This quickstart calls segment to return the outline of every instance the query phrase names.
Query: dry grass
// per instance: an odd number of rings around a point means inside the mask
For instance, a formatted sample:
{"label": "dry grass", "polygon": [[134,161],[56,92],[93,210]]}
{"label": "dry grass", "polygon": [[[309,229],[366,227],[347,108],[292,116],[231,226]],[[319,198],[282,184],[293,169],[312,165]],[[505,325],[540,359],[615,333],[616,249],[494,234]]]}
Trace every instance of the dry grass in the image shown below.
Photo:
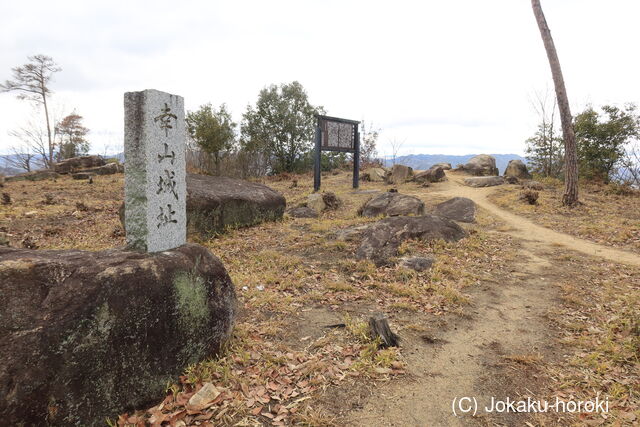
{"label": "dry grass", "polygon": [[118,209],[123,199],[124,193],[123,189],[124,181],[122,174],[106,176],[96,176],[93,184],[64,177],[55,181],[23,182],[6,183],[2,191],[11,195],[12,203],[8,205],[0,205],[0,231],[6,232],[11,247],[23,247],[25,240],[32,242],[39,249],[67,249],[100,250],[125,245],[124,234],[118,218]]}
{"label": "dry grass", "polygon": [[[382,349],[365,335],[367,314],[375,310],[389,314],[393,330],[417,333],[431,320],[448,313],[464,315],[470,300],[468,289],[484,281],[499,282],[510,269],[517,255],[511,236],[499,232],[505,226],[480,209],[477,224],[468,226],[470,235],[458,243],[407,241],[399,248],[403,254],[433,256],[437,259],[430,271],[420,273],[401,267],[376,268],[371,262],[355,260],[356,243],[334,241],[335,230],[372,221],[357,216],[356,211],[373,193],[352,192],[349,173],[323,177],[323,188],[333,191],[344,201],[342,208],[316,219],[290,219],[237,230],[204,242],[190,235],[190,240],[204,244],[223,260],[236,286],[241,308],[233,338],[220,358],[191,366],[177,384],[168,385],[167,405],[177,409],[206,380],[226,390],[219,405],[211,408],[214,425],[256,425],[286,423],[304,425],[341,425],[332,413],[345,402],[333,402],[331,409],[311,401],[335,387],[353,388],[373,381],[401,376],[404,371],[402,349]],[[594,263],[576,254],[556,258],[572,272],[563,289],[563,309],[557,317],[572,363],[549,367],[549,378],[555,378],[553,392],[590,398],[595,390],[610,395],[616,401],[615,418],[622,419],[639,405],[640,312],[639,271]],[[117,213],[123,194],[123,175],[96,178],[94,184],[63,178],[57,181],[9,183],[2,189],[14,199],[12,205],[0,206],[0,231],[7,232],[11,246],[20,247],[27,236],[41,249],[77,248],[95,250],[124,245]],[[582,190],[586,205],[569,212],[559,209],[560,188],[541,191],[537,207],[516,201],[518,188],[506,188],[493,198],[499,204],[550,227],[609,244],[638,250],[638,222],[640,218],[640,203],[637,198]],[[311,191],[311,176],[297,176],[298,186],[291,188],[291,180],[264,181],[286,195],[289,207],[303,202]],[[396,186],[400,192],[421,197],[429,208],[442,200],[426,189],[410,183]],[[539,363],[535,354],[511,355],[507,360],[524,366]],[[363,183],[361,189],[387,191],[383,184]],[[324,328],[339,321],[348,325],[343,328]],[[405,313],[410,321],[393,315]],[[75,205],[81,200],[88,209]]]}
{"label": "dry grass", "polygon": [[[181,382],[168,387],[170,407],[179,407],[181,401],[207,380],[229,390],[230,398],[221,403],[225,413],[216,419],[219,424],[267,422],[273,414],[253,413],[261,402],[242,390],[253,390],[270,381],[282,385],[293,377],[296,381],[281,399],[289,404],[335,384],[399,375],[404,371],[400,349],[379,349],[379,343],[363,338],[367,309],[391,313],[402,311],[431,317],[460,310],[469,300],[464,290],[504,267],[510,258],[503,239],[476,230],[466,239],[457,243],[408,241],[402,245],[401,252],[416,255],[433,255],[437,259],[431,271],[419,273],[400,267],[376,268],[371,262],[355,260],[356,243],[333,240],[335,230],[376,220],[356,216],[357,209],[374,194],[370,192],[353,192],[349,174],[324,176],[323,187],[336,193],[344,203],[339,210],[325,213],[320,219],[290,219],[237,230],[207,241],[200,241],[195,235],[189,238],[205,245],[223,260],[236,286],[242,309],[234,337],[223,356],[215,360],[203,362],[188,369]],[[61,249],[72,248],[99,250],[124,244],[117,212],[123,196],[123,175],[96,178],[93,184],[61,177],[58,181],[8,183],[2,190],[11,194],[13,204],[0,207],[0,227],[7,232],[11,246],[20,247],[27,237],[41,249]],[[343,312],[349,328],[324,330],[318,324],[310,336],[295,325],[310,307],[324,307],[328,312]],[[330,425],[334,420],[320,407],[301,402],[287,409],[286,418],[305,425]],[[286,195],[289,207],[302,202],[312,190],[311,176],[297,176],[298,186],[292,188],[289,180],[266,182]],[[442,200],[429,195],[427,189],[409,183],[394,187],[406,194],[413,194],[423,199],[429,207]],[[307,363],[304,374],[294,369],[281,370],[293,356],[295,366]],[[481,213],[478,228],[491,228],[494,221]],[[363,183],[363,189],[386,191],[384,184]],[[332,319],[328,316],[315,321],[331,323]],[[391,324],[401,330],[403,324]]]}
{"label": "dry grass", "polygon": [[571,398],[578,400],[594,399],[598,395],[609,400],[611,409],[606,421],[598,415],[584,414],[576,418],[575,422],[596,425],[601,422],[612,425],[630,425],[635,420],[640,420],[640,269],[626,266],[622,268],[612,263],[600,262],[582,255],[575,254],[573,258],[565,259],[563,265],[567,278],[559,283],[561,291],[561,307],[554,316],[561,334],[561,339],[565,347],[566,361],[548,367],[548,377],[552,379],[552,395],[565,399]]}
{"label": "dry grass", "polygon": [[561,201],[563,189],[562,184],[556,181],[545,181],[545,190],[539,191],[538,204],[532,205],[519,200],[521,189],[517,186],[504,186],[492,194],[489,199],[501,207],[522,216],[526,217],[543,226],[598,243],[633,251],[640,252],[640,192],[622,193],[613,186],[582,184],[580,190],[580,199],[583,204],[574,208],[561,207]]}

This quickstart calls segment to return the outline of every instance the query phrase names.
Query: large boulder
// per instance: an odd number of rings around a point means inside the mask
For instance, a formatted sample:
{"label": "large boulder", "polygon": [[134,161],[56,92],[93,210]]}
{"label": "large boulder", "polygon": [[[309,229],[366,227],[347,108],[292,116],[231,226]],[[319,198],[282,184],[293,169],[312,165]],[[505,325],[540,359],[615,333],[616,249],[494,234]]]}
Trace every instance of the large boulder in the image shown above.
{"label": "large boulder", "polygon": [[411,239],[433,240],[440,239],[447,241],[458,241],[466,235],[465,231],[456,223],[446,218],[427,214],[428,215],[414,217],[400,216],[383,219],[369,226],[364,233],[362,241],[356,253],[357,259],[370,259],[378,266],[389,264],[389,259],[397,255],[397,249],[404,240]]}
{"label": "large boulder", "polygon": [[442,163],[437,163],[431,166],[431,168],[440,167],[442,167],[443,170],[451,170],[452,168],[451,164],[446,162],[440,162]]}
{"label": "large boulder", "polygon": [[405,195],[395,192],[387,192],[374,197],[369,200],[359,209],[359,215],[369,217],[384,216],[415,215],[422,215],[425,211],[424,203],[416,197]]}
{"label": "large boulder", "polygon": [[[200,234],[204,238],[208,238],[224,232],[228,228],[237,228],[255,225],[262,222],[279,220],[283,216],[286,206],[286,200],[280,193],[265,185],[232,178],[193,174],[187,174],[186,178],[187,194],[187,223],[188,231]],[[119,209],[120,221],[124,229],[124,202]]]}
{"label": "large boulder", "polygon": [[392,167],[390,172],[386,175],[386,179],[387,183],[392,184],[401,184],[411,179],[413,175],[413,168],[403,165],[397,164]]}
{"label": "large boulder", "polygon": [[527,180],[532,178],[531,174],[529,173],[526,165],[520,160],[514,160],[510,160],[505,170],[504,175],[506,177],[514,177],[519,179],[523,179]]}
{"label": "large boulder", "polygon": [[476,205],[471,199],[460,197],[455,197],[439,204],[435,206],[434,214],[456,221],[470,223],[475,222]]}
{"label": "large boulder", "polygon": [[383,168],[369,168],[362,172],[360,176],[360,180],[365,181],[377,182],[381,182],[385,181],[387,175],[387,171]]}
{"label": "large boulder", "polygon": [[106,418],[162,400],[168,382],[175,382],[187,366],[215,354],[230,335],[236,310],[236,300],[234,287],[221,261],[202,246],[189,244],[173,250],[151,254],[119,250],[97,252],[77,251],[38,251],[0,247],[0,414],[3,425],[62,425],[103,426]]}
{"label": "large boulder", "polygon": [[285,212],[286,200],[280,193],[265,185],[227,177],[219,177],[191,174],[187,174],[187,221],[189,230],[199,233],[204,236],[211,236],[221,232],[228,227],[241,227],[254,225],[266,221],[280,220]]}
{"label": "large boulder", "polygon": [[504,184],[505,180],[504,177],[498,176],[487,176],[483,177],[473,177],[464,179],[464,184],[465,184],[471,187],[484,187],[495,186]]}
{"label": "large boulder", "polygon": [[56,173],[62,174],[66,174],[74,172],[83,169],[93,168],[105,165],[106,164],[105,159],[98,155],[88,155],[86,156],[82,156],[66,159],[60,162],[53,165]]}
{"label": "large boulder", "polygon": [[435,166],[427,170],[415,174],[413,178],[414,181],[420,183],[433,183],[442,181],[445,177],[445,173],[443,168],[439,166]]}
{"label": "large boulder", "polygon": [[465,164],[460,168],[465,172],[472,175],[477,176],[496,176],[500,174],[496,166],[496,159],[489,155],[484,154],[480,154],[472,158]]}

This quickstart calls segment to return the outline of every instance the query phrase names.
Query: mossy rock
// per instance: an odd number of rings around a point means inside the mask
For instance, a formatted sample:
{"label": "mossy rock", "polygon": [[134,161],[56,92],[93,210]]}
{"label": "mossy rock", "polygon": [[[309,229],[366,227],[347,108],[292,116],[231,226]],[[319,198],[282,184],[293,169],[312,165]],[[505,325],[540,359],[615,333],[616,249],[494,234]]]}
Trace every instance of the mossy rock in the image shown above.
{"label": "mossy rock", "polygon": [[152,254],[115,250],[96,252],[74,251],[37,251],[21,249],[0,248],[0,395],[0,417],[6,425],[104,425],[105,419],[162,400],[168,382],[175,382],[188,365],[215,354],[230,335],[236,308],[234,287],[221,261],[202,246],[190,244],[173,250]]}

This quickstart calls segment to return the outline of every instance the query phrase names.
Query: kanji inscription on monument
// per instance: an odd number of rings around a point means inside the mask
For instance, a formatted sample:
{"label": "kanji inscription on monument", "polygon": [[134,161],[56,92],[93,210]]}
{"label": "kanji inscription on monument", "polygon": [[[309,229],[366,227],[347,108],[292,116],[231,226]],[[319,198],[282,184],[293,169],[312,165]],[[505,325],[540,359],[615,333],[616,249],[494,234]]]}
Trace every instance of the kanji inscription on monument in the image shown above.
{"label": "kanji inscription on monument", "polygon": [[154,90],[125,93],[125,226],[128,246],[135,249],[151,252],[156,252],[170,249],[183,245],[186,241],[186,186],[184,101],[182,97]]}

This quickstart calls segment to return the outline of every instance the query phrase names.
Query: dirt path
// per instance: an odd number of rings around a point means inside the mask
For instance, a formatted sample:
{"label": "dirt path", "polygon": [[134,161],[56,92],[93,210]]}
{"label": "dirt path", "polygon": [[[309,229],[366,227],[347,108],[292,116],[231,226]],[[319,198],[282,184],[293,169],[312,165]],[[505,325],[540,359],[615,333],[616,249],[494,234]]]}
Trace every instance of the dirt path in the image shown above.
{"label": "dirt path", "polygon": [[[472,305],[470,317],[454,320],[432,336],[433,344],[412,343],[403,347],[407,363],[410,382],[402,381],[383,387],[373,394],[361,410],[349,416],[349,425],[362,426],[463,426],[486,423],[481,420],[488,417],[479,413],[476,419],[461,415],[457,418],[452,412],[453,398],[476,397],[481,407],[489,403],[489,397],[503,398],[507,396],[516,397],[525,390],[524,386],[519,389],[511,383],[511,379],[502,370],[506,356],[535,354],[549,351],[545,314],[556,297],[554,288],[548,286],[552,276],[549,261],[531,251],[521,250],[523,262],[517,265],[518,272],[503,283],[484,283],[471,292]],[[501,420],[508,425],[515,425],[507,420]]]}
{"label": "dirt path", "polygon": [[[403,353],[407,361],[409,381],[393,382],[376,389],[359,410],[351,413],[347,421],[351,426],[456,426],[479,425],[525,425],[523,415],[515,414],[500,416],[486,414],[482,410],[489,402],[491,396],[498,398],[517,398],[529,393],[529,388],[535,388],[536,376],[528,372],[525,364],[514,371],[505,370],[505,358],[519,355],[525,357],[538,354],[545,358],[554,358],[557,347],[547,314],[557,303],[558,287],[552,284],[566,274],[548,255],[554,250],[567,248],[617,262],[640,265],[640,257],[630,253],[605,247],[544,228],[501,209],[486,199],[492,188],[473,188],[462,185],[462,176],[449,175],[449,181],[438,185],[440,195],[469,197],[484,209],[508,225],[505,232],[515,237],[518,247],[518,261],[500,283],[486,281],[472,290],[470,316],[452,320],[434,333],[430,346],[417,342],[405,343]],[[453,399],[463,397],[477,397],[479,406],[478,417],[454,416],[452,409]]]}
{"label": "dirt path", "polygon": [[438,194],[453,197],[457,196],[471,198],[475,203],[513,228],[507,232],[515,237],[540,242],[548,245],[563,246],[586,254],[603,258],[615,262],[640,266],[640,256],[626,251],[611,248],[581,239],[540,226],[524,218],[502,209],[489,201],[486,197],[497,187],[474,188],[463,185],[462,182],[465,176],[454,174],[448,174],[448,181],[438,184],[439,190]]}

